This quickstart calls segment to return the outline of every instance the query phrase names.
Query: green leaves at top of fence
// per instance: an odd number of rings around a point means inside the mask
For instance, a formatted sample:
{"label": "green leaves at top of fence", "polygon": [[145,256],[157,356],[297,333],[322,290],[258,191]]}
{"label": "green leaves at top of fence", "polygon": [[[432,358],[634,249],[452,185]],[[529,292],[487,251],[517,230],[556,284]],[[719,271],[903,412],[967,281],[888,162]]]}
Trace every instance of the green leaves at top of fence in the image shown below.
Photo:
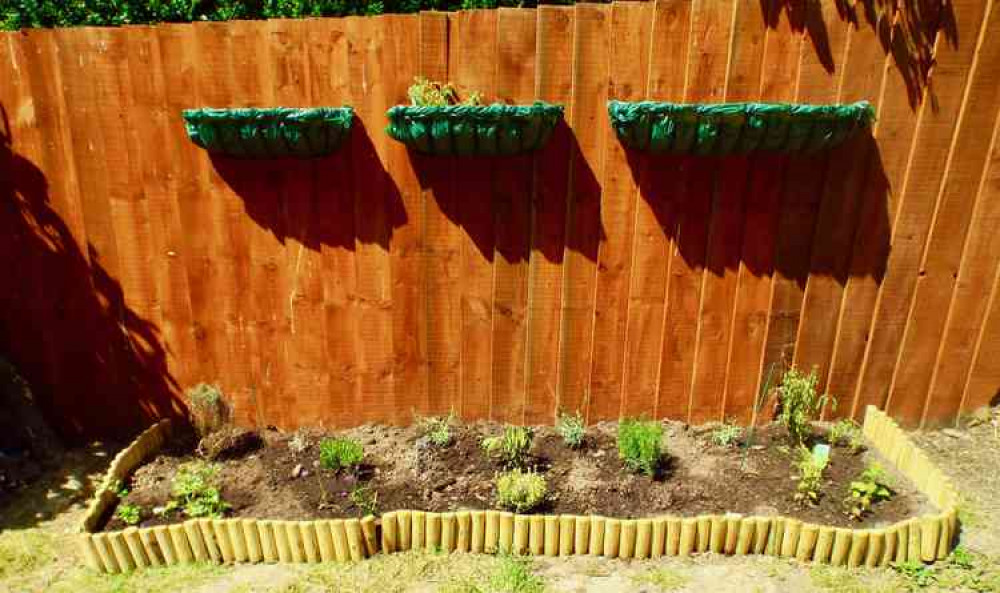
{"label": "green leaves at top of fence", "polygon": [[609,101],[608,108],[611,124],[623,144],[637,150],[658,153],[717,155],[745,153],[759,150],[781,152],[813,152],[831,148],[871,126],[874,120],[874,110],[866,100],[851,104],[805,105],[769,103],[682,104],[678,103]]}

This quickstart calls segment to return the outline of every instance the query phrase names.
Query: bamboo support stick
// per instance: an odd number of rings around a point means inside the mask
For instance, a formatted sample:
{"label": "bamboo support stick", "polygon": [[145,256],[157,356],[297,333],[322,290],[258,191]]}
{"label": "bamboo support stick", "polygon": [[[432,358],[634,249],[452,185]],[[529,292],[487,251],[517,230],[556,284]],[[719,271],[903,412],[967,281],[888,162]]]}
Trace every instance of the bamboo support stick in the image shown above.
{"label": "bamboo support stick", "polygon": [[836,533],[834,528],[825,526],[819,528],[813,559],[814,561],[820,563],[828,563],[832,552]]}
{"label": "bamboo support stick", "polygon": [[169,529],[165,526],[157,526],[152,529],[154,537],[156,540],[158,548],[166,565],[175,565],[180,561],[174,548]]}
{"label": "bamboo support stick", "polygon": [[365,559],[365,549],[359,520],[355,518],[345,520],[344,524],[347,536],[349,553],[352,561],[359,561]]}
{"label": "bamboo support stick", "polygon": [[92,535],[88,533],[79,533],[76,538],[77,544],[87,566],[93,570],[98,571],[103,571],[104,567],[92,539]]}
{"label": "bamboo support stick", "polygon": [[698,518],[684,518],[681,523],[679,547],[679,556],[690,556],[696,549],[697,542],[698,522]]}
{"label": "bamboo support stick", "polygon": [[132,557],[124,538],[122,532],[113,532],[108,535],[108,539],[113,554],[122,572],[130,572],[136,569],[136,562]]}
{"label": "bamboo support stick", "polygon": [[[351,556],[346,528],[344,520],[340,519],[336,519],[331,522],[331,529],[334,547],[334,553],[337,561],[341,563],[347,563],[351,558]],[[398,532],[398,523],[397,525],[397,534]]]}
{"label": "bamboo support stick", "polygon": [[667,533],[664,553],[668,556],[677,556],[680,552],[681,531],[682,521],[680,517],[669,517],[666,519],[667,525]]}
{"label": "bamboo support stick", "polygon": [[382,535],[381,539],[383,552],[387,554],[393,553],[399,550],[398,537],[398,520],[395,512],[389,512],[382,515]]}
{"label": "bamboo support stick", "polygon": [[650,547],[650,558],[661,558],[665,553],[666,547],[667,525],[667,517],[656,517],[652,523],[652,535]]}
{"label": "bamboo support stick", "polygon": [[92,541],[105,571],[110,574],[115,574],[123,572],[122,568],[119,564],[110,543],[107,533],[98,533],[93,536]]}
{"label": "bamboo support stick", "polygon": [[279,561],[282,563],[292,563],[292,555],[288,539],[288,534],[287,521],[272,521],[272,532]]}
{"label": "bamboo support stick", "polygon": [[697,552],[702,553],[706,552],[710,549],[711,539],[711,529],[713,516],[709,515],[697,517]]}
{"label": "bamboo support stick", "polygon": [[742,520],[740,526],[737,538],[737,543],[734,552],[737,555],[747,555],[752,551],[754,539],[755,530],[757,522],[756,518],[750,517]]}
{"label": "bamboo support stick", "polygon": [[767,554],[773,556],[779,556],[781,551],[782,541],[785,531],[785,519],[782,517],[773,517],[771,520],[771,525],[767,545]]}
{"label": "bamboo support stick", "polygon": [[515,555],[525,555],[529,550],[529,541],[531,529],[529,517],[522,515],[515,515],[514,519],[513,538],[511,552]]}
{"label": "bamboo support stick", "polygon": [[939,518],[935,515],[929,515],[922,518],[920,523],[921,537],[921,552],[920,559],[926,562],[931,562],[937,558],[938,546],[940,534],[940,523]]}
{"label": "bamboo support stick", "polygon": [[483,547],[483,551],[488,554],[493,554],[497,552],[499,544],[500,518],[500,511],[492,510],[485,511],[485,539]]}
{"label": "bamboo support stick", "polygon": [[186,530],[185,525],[179,524],[167,526],[172,546],[177,562],[182,563],[190,563],[194,561],[195,555],[192,549]]}
{"label": "bamboo support stick", "polygon": [[545,539],[544,552],[546,556],[554,557],[558,555],[559,551],[559,532],[560,526],[559,521],[559,517],[554,515],[547,515],[544,517],[545,533]]}
{"label": "bamboo support stick", "polygon": [[[299,528],[305,560],[310,563],[318,563],[320,560],[320,555],[317,534],[316,522],[312,521],[301,522]],[[234,545],[234,556],[236,551]]]}
{"label": "bamboo support stick", "polygon": [[604,545],[605,525],[606,521],[603,517],[591,515],[590,520],[590,537],[588,545],[588,553],[591,555],[602,555],[604,550]]}
{"label": "bamboo support stick", "polygon": [[160,557],[162,556],[152,528],[138,529],[139,538],[147,558],[151,566],[158,567],[164,565],[164,560]]}
{"label": "bamboo support stick", "polygon": [[303,563],[305,560],[302,538],[300,528],[300,523],[297,521],[286,521],[284,524],[289,551],[291,555],[292,562],[297,563]]}
{"label": "bamboo support stick", "polygon": [[263,561],[267,563],[273,563],[278,562],[279,558],[277,549],[277,545],[274,536],[274,526],[273,521],[267,520],[261,520],[257,522],[258,534],[262,553]]}
{"label": "bamboo support stick", "polygon": [[754,520],[754,534],[753,553],[757,555],[761,555],[765,554],[769,540],[771,531],[771,519],[767,517],[756,517]]}
{"label": "bamboo support stick", "polygon": [[222,561],[222,555],[215,537],[213,521],[210,519],[197,519],[197,524],[202,536],[206,551],[212,562],[219,563]]}
{"label": "bamboo support stick", "polygon": [[471,541],[471,514],[467,511],[460,511],[456,513],[457,534],[456,543],[456,550],[460,552],[469,552]]}
{"label": "bamboo support stick", "polygon": [[922,536],[920,523],[918,519],[912,519],[908,521],[909,525],[908,533],[909,539],[907,546],[907,557],[908,561],[916,563],[921,561],[922,549]]}
{"label": "bamboo support stick", "polygon": [[411,526],[410,549],[415,550],[425,549],[425,542],[426,538],[425,527],[425,522],[426,514],[424,511],[416,510],[410,512]]}
{"label": "bamboo support stick", "polygon": [[317,521],[315,529],[317,537],[317,541],[321,562],[327,563],[336,561],[336,557],[334,549],[333,538],[329,520]]}
{"label": "bamboo support stick", "polygon": [[574,553],[577,555],[584,555],[589,553],[590,532],[591,518],[586,516],[578,516],[575,518],[574,537]]}
{"label": "bamboo support stick", "polygon": [[228,532],[228,527],[224,520],[217,519],[211,521],[212,531],[216,540],[220,553],[223,562],[228,564],[234,562],[234,554]]}
{"label": "bamboo support stick", "polygon": [[370,557],[374,555],[378,552],[377,521],[373,515],[367,515],[359,521],[360,525],[364,550],[366,557]]}
{"label": "bamboo support stick", "polygon": [[126,545],[128,552],[137,568],[146,568],[152,565],[152,563],[147,556],[139,536],[139,531],[135,526],[126,528],[122,533],[122,536]]}
{"label": "bamboo support stick", "polygon": [[735,553],[738,541],[741,526],[743,518],[740,514],[731,513],[726,515],[726,538],[723,552],[730,555]]}
{"label": "bamboo support stick", "polygon": [[196,520],[189,520],[184,522],[184,529],[194,557],[194,560],[198,562],[208,562],[209,556],[200,526]]}
{"label": "bamboo support stick", "polygon": [[248,550],[243,528],[243,524],[242,520],[237,519],[227,520],[226,525],[229,535],[230,543],[232,547],[233,557],[235,562],[247,562],[249,558]]}
{"label": "bamboo support stick", "polygon": [[852,534],[850,550],[848,560],[848,566],[851,568],[859,568],[865,561],[867,553],[869,534],[868,530],[854,530]]}
{"label": "bamboo support stick", "polygon": [[952,534],[950,522],[947,513],[940,515],[940,524],[938,545],[937,552],[937,558],[942,559],[946,558],[950,552],[950,546],[953,535]]}
{"label": "bamboo support stick", "polygon": [[653,522],[649,519],[641,519],[636,522],[636,529],[634,557],[638,559],[645,559],[650,557],[651,553],[651,545],[653,526]]}
{"label": "bamboo support stick", "polygon": [[558,534],[559,548],[558,554],[563,557],[572,555],[574,551],[575,541],[575,533],[576,517],[571,515],[561,515],[559,518],[559,530]]}
{"label": "bamboo support stick", "polygon": [[485,511],[471,511],[472,525],[471,551],[474,553],[483,553],[485,546]]}
{"label": "bamboo support stick", "polygon": [[898,535],[896,527],[888,527],[886,531],[884,539],[884,549],[878,564],[880,567],[884,567],[895,560],[896,548],[898,540]]}
{"label": "bamboo support stick", "polygon": [[533,515],[530,518],[530,553],[536,556],[540,556],[544,554],[545,534],[545,522],[543,516]]}
{"label": "bamboo support stick", "polygon": [[908,561],[909,525],[909,521],[903,521],[905,522],[898,523],[895,528],[896,536],[896,544],[894,562],[901,563]]}
{"label": "bamboo support stick", "polygon": [[436,551],[442,549],[441,538],[441,516],[437,513],[428,513],[426,517],[426,535],[425,548],[429,550]]}
{"label": "bamboo support stick", "polygon": [[619,545],[618,557],[624,559],[629,559],[634,557],[636,538],[637,524],[635,520],[623,520],[620,522],[621,530]]}
{"label": "bamboo support stick", "polygon": [[723,552],[725,544],[727,532],[727,523],[725,517],[715,515],[710,517],[710,526],[709,549],[712,553],[719,554]]}
{"label": "bamboo support stick", "polygon": [[868,547],[864,565],[869,568],[874,568],[878,566],[882,558],[884,551],[885,529],[875,529],[870,531],[868,541]]}
{"label": "bamboo support stick", "polygon": [[397,549],[401,551],[407,551],[412,549],[412,525],[411,512],[407,510],[401,510],[396,513],[398,523],[397,534]]}
{"label": "bamboo support stick", "polygon": [[815,547],[818,538],[819,526],[811,524],[802,524],[800,530],[795,555],[796,559],[803,562],[813,559]]}
{"label": "bamboo support stick", "polygon": [[801,530],[802,522],[796,519],[788,518],[785,521],[784,534],[782,538],[781,550],[780,554],[784,557],[792,557],[795,555]]}
{"label": "bamboo support stick", "polygon": [[621,521],[617,519],[607,518],[605,521],[604,546],[603,551],[605,557],[612,558],[617,557],[619,552],[621,532]]}
{"label": "bamboo support stick", "polygon": [[499,527],[498,550],[504,554],[510,554],[513,548],[514,534],[514,517],[513,513],[507,512],[501,512],[499,518]]}
{"label": "bamboo support stick", "polygon": [[448,512],[442,514],[441,520],[442,524],[441,546],[444,551],[449,553],[455,551],[456,547],[456,519],[454,513]]}
{"label": "bamboo support stick", "polygon": [[846,563],[851,546],[852,536],[852,531],[848,529],[837,528],[835,532],[833,550],[832,548],[830,563],[835,566],[842,566]]}

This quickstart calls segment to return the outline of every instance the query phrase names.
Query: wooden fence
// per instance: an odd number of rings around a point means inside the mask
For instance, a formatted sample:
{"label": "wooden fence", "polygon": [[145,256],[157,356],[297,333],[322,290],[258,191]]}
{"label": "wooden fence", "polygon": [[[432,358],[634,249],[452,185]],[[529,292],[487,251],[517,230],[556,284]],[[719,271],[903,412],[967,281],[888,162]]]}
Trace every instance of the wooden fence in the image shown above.
{"label": "wooden fence", "polygon": [[[789,363],[818,370],[821,384],[839,399],[834,415],[861,415],[872,402],[909,424],[939,422],[995,400],[1000,382],[1000,303],[995,298],[1000,247],[1000,148],[995,141],[1000,100],[1000,8],[991,0],[955,0],[921,26],[924,43],[906,44],[904,27],[872,26],[864,2],[853,19],[833,2],[662,0],[653,2],[335,19],[28,31],[0,35],[0,101],[4,116],[0,179],[0,349],[22,369],[64,434],[118,434],[145,426],[150,417],[177,413],[183,388],[200,381],[219,383],[231,401],[236,421],[252,426],[349,425],[367,421],[409,422],[416,412],[520,422],[549,422],[557,409],[585,411],[591,421],[628,415],[748,422],[768,371]],[[652,158],[624,150],[608,125],[607,99],[708,102],[753,100],[819,103],[870,100],[879,110],[875,133],[823,155]],[[566,121],[545,149],[532,156],[497,159],[447,159],[412,154],[384,134],[386,108],[403,101],[415,75],[444,80],[506,102],[550,101],[566,105]],[[238,161],[210,157],[187,140],[179,111],[198,106],[300,106],[353,104],[360,120],[342,152],[314,161]]]}

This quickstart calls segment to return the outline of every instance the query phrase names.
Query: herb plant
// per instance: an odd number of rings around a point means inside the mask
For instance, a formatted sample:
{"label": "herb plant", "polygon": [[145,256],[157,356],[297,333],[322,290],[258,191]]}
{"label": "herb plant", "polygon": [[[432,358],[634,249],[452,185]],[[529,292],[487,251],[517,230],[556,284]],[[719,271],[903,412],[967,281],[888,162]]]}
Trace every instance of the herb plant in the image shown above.
{"label": "herb plant", "polygon": [[417,76],[408,90],[408,96],[413,106],[437,106],[460,105],[479,105],[483,102],[481,93],[471,93],[461,99],[452,84],[433,81]]}
{"label": "herb plant", "polygon": [[337,471],[354,468],[362,462],[364,454],[362,445],[355,440],[344,438],[329,438],[321,440],[319,447],[320,464],[322,468]]}
{"label": "herb plant", "polygon": [[832,425],[827,433],[827,437],[831,445],[840,446],[849,448],[851,452],[857,454],[864,448],[863,434],[860,426],[853,419],[845,418]]}
{"label": "herb plant", "polygon": [[727,423],[724,423],[713,430],[710,436],[711,442],[721,447],[730,448],[738,445],[743,435],[743,429],[738,426]]}
{"label": "herb plant", "polygon": [[586,430],[585,422],[579,411],[573,414],[561,413],[558,418],[556,425],[556,430],[566,445],[570,448],[575,449],[580,447],[584,441]]}
{"label": "herb plant", "polygon": [[349,496],[350,500],[360,511],[362,516],[375,515],[378,513],[378,493],[369,486],[359,486],[353,488]]}
{"label": "herb plant", "polygon": [[624,418],[619,421],[617,439],[620,459],[624,461],[625,465],[630,471],[655,477],[663,454],[661,444],[663,429],[659,422]]}
{"label": "herb plant", "polygon": [[836,400],[827,394],[817,395],[817,389],[818,379],[815,370],[806,375],[793,366],[785,373],[781,384],[778,389],[781,409],[779,419],[786,428],[794,444],[802,445],[810,434],[810,423],[828,403],[836,407]]}
{"label": "herb plant", "polygon": [[114,514],[127,525],[137,525],[141,519],[141,506],[134,504],[121,502],[118,506]]}
{"label": "herb plant", "polygon": [[209,517],[214,518],[220,518],[231,506],[223,500],[217,484],[218,466],[199,461],[185,463],[179,467],[172,481],[172,493],[173,499],[165,507],[164,514],[179,509],[189,518]]}
{"label": "herb plant", "polygon": [[497,494],[497,503],[501,508],[516,512],[524,512],[529,511],[537,507],[545,501],[547,494],[547,482],[543,476],[532,471],[523,471],[518,468],[504,473],[499,474],[496,480]]}
{"label": "herb plant", "polygon": [[452,443],[452,433],[451,428],[454,421],[454,415],[450,414],[445,417],[430,417],[419,419],[419,425],[424,435],[430,443],[441,448],[446,447]]}
{"label": "herb plant", "polygon": [[878,464],[871,464],[863,471],[856,480],[852,481],[849,487],[849,494],[845,501],[848,507],[848,515],[856,520],[860,520],[871,511],[873,505],[882,501],[890,500],[893,494],[891,490],[886,484],[886,474]]}
{"label": "herb plant", "polygon": [[828,464],[828,457],[818,457],[806,447],[802,446],[799,450],[799,459],[796,464],[799,472],[799,479],[794,499],[801,504],[812,506],[817,504],[821,496],[823,474]]}
{"label": "herb plant", "polygon": [[484,438],[481,442],[481,447],[488,456],[499,460],[502,466],[507,469],[516,468],[525,468],[528,460],[528,455],[533,439],[533,432],[530,428],[519,426],[506,426],[502,435]]}

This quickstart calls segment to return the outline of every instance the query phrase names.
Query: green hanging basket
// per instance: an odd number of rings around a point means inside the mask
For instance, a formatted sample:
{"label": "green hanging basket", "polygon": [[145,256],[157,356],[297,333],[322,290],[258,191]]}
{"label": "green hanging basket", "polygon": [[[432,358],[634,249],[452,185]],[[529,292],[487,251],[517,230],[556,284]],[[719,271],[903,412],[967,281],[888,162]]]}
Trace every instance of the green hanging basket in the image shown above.
{"label": "green hanging basket", "polygon": [[390,137],[420,152],[434,155],[493,156],[521,154],[538,149],[546,143],[556,125],[563,115],[563,106],[537,102],[532,105],[514,106],[499,104],[484,106],[459,105],[445,106],[394,106],[387,112],[389,124],[386,130]]}
{"label": "green hanging basket", "polygon": [[867,101],[843,105],[800,105],[753,103],[691,104],[609,101],[608,108],[611,124],[623,144],[632,149],[657,153],[709,155],[740,154],[758,150],[781,152],[815,152],[833,147],[855,134],[870,127],[874,119],[874,110]]}
{"label": "green hanging basket", "polygon": [[193,142],[210,152],[240,158],[260,158],[291,157],[304,158],[325,156],[336,150],[349,133],[353,120],[353,111],[351,107],[288,108],[278,108],[194,109],[182,111],[188,135]]}

